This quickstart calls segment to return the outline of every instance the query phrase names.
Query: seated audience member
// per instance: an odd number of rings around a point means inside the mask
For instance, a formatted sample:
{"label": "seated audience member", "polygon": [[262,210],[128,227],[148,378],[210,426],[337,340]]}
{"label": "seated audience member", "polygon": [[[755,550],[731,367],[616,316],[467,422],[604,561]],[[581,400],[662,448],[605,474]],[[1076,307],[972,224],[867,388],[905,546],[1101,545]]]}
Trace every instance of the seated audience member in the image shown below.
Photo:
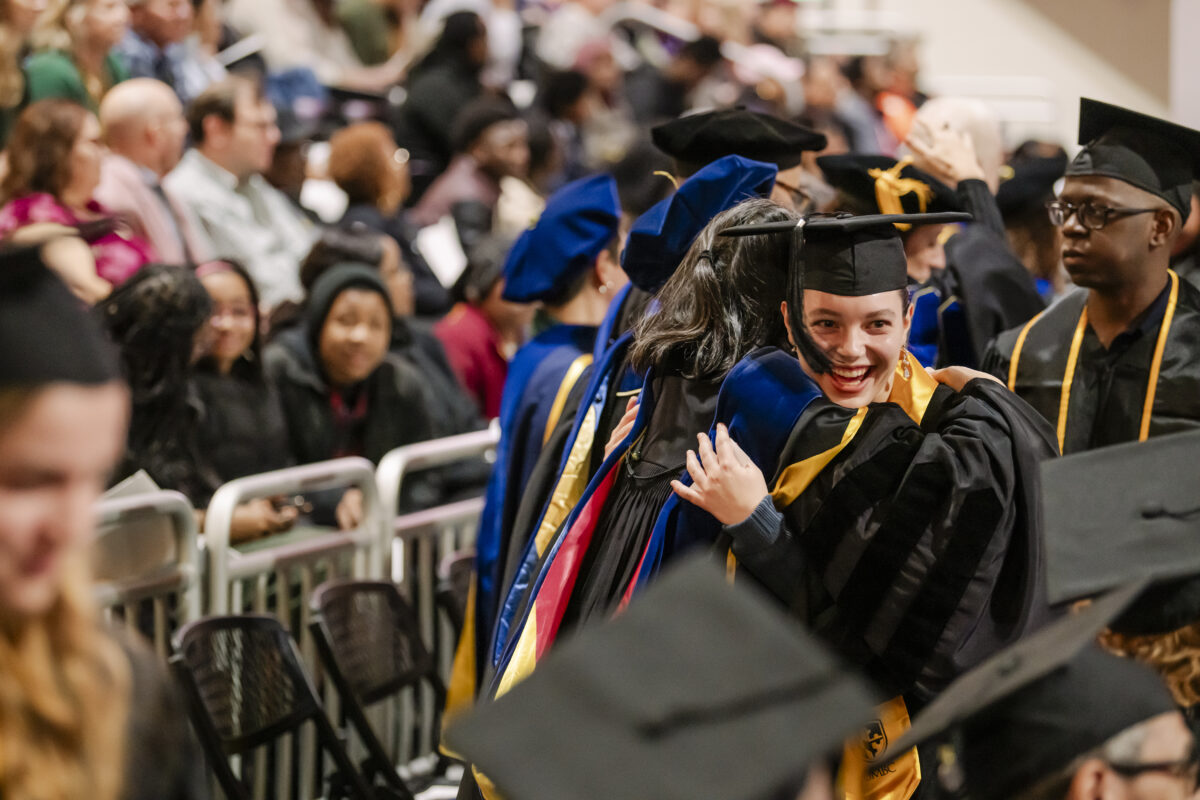
{"label": "seated audience member", "polygon": [[386,127],[379,122],[364,122],[351,125],[333,134],[330,141],[329,175],[347,196],[349,204],[339,224],[343,227],[358,223],[373,231],[389,235],[396,241],[412,274],[415,297],[415,311],[418,316],[440,317],[450,306],[449,293],[412,245],[415,232],[398,212],[411,190],[407,151],[399,148]]}
{"label": "seated audience member", "polygon": [[452,147],[454,126],[459,113],[484,91],[480,76],[488,58],[488,33],[479,15],[469,11],[459,11],[446,17],[439,36],[429,52],[411,67],[406,83],[407,97],[397,122],[398,137],[411,152],[415,195],[418,199],[436,178],[444,171],[456,152]]}
{"label": "seated audience member", "polygon": [[299,300],[303,295],[298,278],[298,265],[315,237],[311,224],[292,207],[287,197],[269,185],[261,174],[269,167],[280,133],[275,121],[276,114],[255,83],[235,77],[207,88],[188,109],[188,121],[193,147],[164,181],[164,186],[182,201],[202,224],[210,253],[216,256],[234,258],[244,264],[254,280],[264,307],[269,308],[284,300]]}
{"label": "seated audience member", "polygon": [[197,412],[190,386],[194,356],[204,350],[204,335],[212,303],[200,282],[188,268],[164,265],[151,265],[116,290],[99,307],[102,323],[120,351],[121,368],[131,392],[132,410],[126,453],[115,477],[121,478],[142,469],[161,487],[182,492],[201,509],[221,482],[204,457],[196,432]]}
{"label": "seated audience member", "polygon": [[34,42],[50,48],[31,57],[25,66],[30,103],[50,97],[71,100],[95,112],[103,95],[113,86],[129,77],[128,71],[114,48],[124,38],[129,22],[129,12],[125,0],[66,0],[46,22],[39,41]]}
{"label": "seated audience member", "polygon": [[[213,449],[201,439],[201,410],[194,383],[196,357],[208,351],[212,300],[195,274],[187,267],[151,265],[116,290],[100,307],[102,322],[120,351],[120,366],[131,391],[132,411],[125,454],[114,476],[120,479],[142,469],[162,488],[178,490],[190,499],[203,528],[203,510],[223,480],[210,457]],[[291,527],[296,510],[286,510],[276,517],[264,514],[259,502],[252,501],[236,509],[231,534],[233,542]]]}
{"label": "seated audience member", "polygon": [[525,178],[530,164],[526,125],[511,104],[491,99],[483,99],[465,108],[455,122],[454,149],[457,154],[446,170],[432,184],[411,213],[412,222],[421,227],[435,223],[451,213],[458,224],[459,234],[465,249],[469,249],[479,238],[493,231],[493,215],[501,193],[501,179],[510,176]]}
{"label": "seated audience member", "polygon": [[39,2],[6,1],[0,4],[0,148],[4,144],[19,112],[26,101],[27,83],[22,65],[30,51],[30,38],[44,10]]}
{"label": "seated audience member", "polygon": [[400,80],[407,65],[406,55],[400,54],[376,66],[365,66],[354,50],[349,38],[337,19],[337,2],[333,0],[230,0],[225,7],[230,22],[245,35],[261,35],[264,39],[263,53],[270,69],[275,72],[299,68],[311,69],[322,84],[360,90],[385,92]]}
{"label": "seated audience member", "polygon": [[31,105],[19,117],[7,147],[9,170],[0,185],[0,192],[7,203],[0,210],[0,236],[7,237],[17,229],[37,223],[54,223],[83,230],[84,237],[91,245],[98,276],[112,284],[120,283],[157,256],[153,247],[137,236],[114,229],[109,211],[93,198],[100,176],[103,147],[100,141],[100,126],[95,116],[78,104],[64,100],[44,100]]}
{"label": "seated audience member", "polygon": [[443,346],[427,322],[413,318],[414,299],[413,278],[395,241],[386,235],[375,234],[356,224],[349,230],[330,229],[324,232],[301,266],[301,282],[309,293],[318,277],[340,263],[360,263],[375,267],[387,289],[394,313],[390,346],[391,353],[417,370],[422,376],[431,406],[440,412],[434,420],[437,436],[448,436],[484,428],[484,422],[473,400],[463,392]]}
{"label": "seated audience member", "polygon": [[116,48],[131,77],[154,78],[170,86],[184,105],[190,103],[212,80],[212,74],[191,49],[187,41],[192,30],[195,13],[192,0],[126,0],[130,10],[130,27]]}
{"label": "seated audience member", "polygon": [[185,207],[166,192],[160,181],[176,166],[183,152],[187,126],[179,101],[169,87],[155,79],[135,78],[113,88],[101,102],[99,118],[109,153],[102,159],[100,181],[94,197],[153,246],[162,262],[175,264],[196,263],[207,259],[206,245]]}
{"label": "seated audience member", "polygon": [[[0,258],[0,495],[0,648],[5,688],[0,704],[0,794],[7,798],[60,798],[188,800],[206,795],[202,762],[190,736],[183,708],[155,655],[133,638],[103,627],[91,587],[90,544],[95,534],[92,507],[122,450],[129,398],[112,351],[94,321],[32,250],[8,250]],[[54,272],[70,268],[54,263]]]}
{"label": "seated audience member", "polygon": [[288,110],[278,115],[277,122],[280,132],[270,166],[263,174],[268,183],[287,198],[296,212],[314,224],[321,224],[320,215],[302,203],[303,188],[308,178],[308,149],[316,132],[316,125],[312,121],[299,118],[294,112]]}
{"label": "seated audience member", "polygon": [[455,294],[460,299],[447,315],[434,326],[434,332],[441,341],[462,386],[478,405],[480,411],[488,420],[498,416],[509,361],[526,338],[526,331],[533,318],[533,306],[505,301],[502,296],[504,285],[502,270],[508,247],[506,242],[491,237],[471,250],[467,268],[455,287]]}
{"label": "seated audience member", "polygon": [[[307,302],[304,326],[283,332],[266,349],[264,356],[266,371],[281,397],[287,427],[290,451],[301,464],[352,455],[363,456],[375,462],[395,447],[432,438],[435,430],[432,411],[427,405],[422,375],[388,353],[394,316],[389,293],[376,268],[362,264],[343,263],[331,268],[315,281]],[[344,494],[335,515],[342,528],[355,527],[362,519],[362,494],[352,489]]]}
{"label": "seated audience member", "polygon": [[196,274],[211,299],[212,309],[206,334],[207,352],[197,363],[194,382],[201,409],[199,440],[215,472],[222,482],[287,466],[289,462],[286,431],[279,399],[263,372],[257,292],[244,268],[232,261],[211,261],[197,267]]}

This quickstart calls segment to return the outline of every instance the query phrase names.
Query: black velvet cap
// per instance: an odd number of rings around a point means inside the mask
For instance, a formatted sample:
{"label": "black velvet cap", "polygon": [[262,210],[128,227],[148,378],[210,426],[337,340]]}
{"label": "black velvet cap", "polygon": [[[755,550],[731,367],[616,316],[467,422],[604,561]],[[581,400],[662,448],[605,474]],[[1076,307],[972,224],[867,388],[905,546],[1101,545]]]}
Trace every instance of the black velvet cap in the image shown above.
{"label": "black velvet cap", "polygon": [[889,157],[878,155],[846,154],[820,157],[816,160],[828,183],[858,206],[873,213],[922,213],[962,210],[954,190],[932,176],[906,163],[898,170],[901,163]]}
{"label": "black velvet cap", "polygon": [[43,262],[41,246],[7,247],[0,248],[0,388],[33,388],[56,382],[97,385],[121,379],[115,351],[87,308]]}
{"label": "black velvet cap", "polygon": [[680,117],[654,127],[651,132],[653,142],[661,150],[673,158],[690,173],[711,162],[728,155],[739,155],[753,160],[775,164],[780,170],[790,168],[800,163],[804,151],[820,151],[826,147],[827,141],[824,135],[807,127],[773,116],[740,108],[727,108]]}
{"label": "black velvet cap", "polygon": [[786,232],[802,232],[803,244],[793,252],[793,269],[800,267],[803,271],[803,287],[841,296],[862,296],[906,288],[908,283],[906,258],[896,224],[920,225],[971,221],[971,215],[959,211],[923,214],[890,214],[855,216],[810,216],[797,222],[767,223],[731,227],[720,234],[726,236],[736,236]]}
{"label": "black velvet cap", "polygon": [[1055,603],[1090,596],[1136,579],[1157,582],[1111,625],[1114,631],[1131,634],[1164,633],[1200,621],[1200,481],[1196,479],[1195,464],[1200,448],[1200,432],[1189,432],[1103,448],[1044,462],[1041,466],[1042,501],[1046,535],[1048,596]]}
{"label": "black velvet cap", "polygon": [[891,746],[885,754],[901,754],[916,744],[941,739],[956,743],[956,758],[967,795],[978,800],[997,800],[1013,797],[1129,727],[1177,708],[1157,673],[1141,664],[1105,653],[1093,643],[1098,633],[1132,600],[1143,584],[1135,582],[1097,600],[1076,614],[1063,617],[997,654],[953,683],[917,716],[910,731]]}
{"label": "black velvet cap", "polygon": [[1193,180],[1200,174],[1200,132],[1168,121],[1088,98],[1081,98],[1078,143],[1086,145],[1065,170],[1068,177],[1096,175],[1116,178],[1164,199],[1179,211],[1185,220],[1189,214]]}
{"label": "black velvet cap", "polygon": [[528,678],[494,702],[481,707],[446,732],[449,744],[476,764],[505,796],[525,800],[610,800],[614,798],[654,798],[658,800],[762,800],[796,784],[811,762],[839,749],[843,740],[871,719],[876,699],[865,684],[752,586],[727,583],[722,570],[707,557],[696,557],[667,570],[612,621],[599,624],[558,645]]}

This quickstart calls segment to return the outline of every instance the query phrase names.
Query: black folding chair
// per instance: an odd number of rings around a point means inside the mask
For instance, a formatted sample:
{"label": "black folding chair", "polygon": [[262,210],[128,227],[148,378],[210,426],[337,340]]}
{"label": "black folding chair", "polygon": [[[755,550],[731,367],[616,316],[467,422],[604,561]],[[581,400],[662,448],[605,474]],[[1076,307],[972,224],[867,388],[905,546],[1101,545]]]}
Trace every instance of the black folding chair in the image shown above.
{"label": "black folding chair", "polygon": [[[434,695],[434,719],[430,721],[436,732],[447,691],[437,673],[435,662],[423,642],[415,614],[394,585],[386,581],[328,581],[316,589],[311,599],[313,619],[310,625],[322,664],[337,689],[347,718],[357,732],[369,754],[361,769],[371,779],[380,774],[391,789],[411,793],[366,716],[366,709],[393,696],[402,690],[428,684]],[[451,762],[439,753],[434,775],[442,775]]]}
{"label": "black folding chair", "polygon": [[174,653],[170,663],[183,688],[188,701],[191,719],[222,789],[229,800],[250,800],[251,792],[234,773],[228,757],[246,755],[291,733],[297,733],[306,722],[314,723],[319,745],[330,755],[338,771],[330,777],[330,797],[347,797],[356,800],[375,800],[376,794],[354,767],[324,713],[315,690],[303,667],[294,643],[277,618],[260,615],[210,617],[187,624],[173,638]]}
{"label": "black folding chair", "polygon": [[451,624],[456,642],[461,636],[469,594],[475,559],[475,549],[464,549],[448,554],[441,562],[438,569],[438,582],[435,597],[438,606]]}

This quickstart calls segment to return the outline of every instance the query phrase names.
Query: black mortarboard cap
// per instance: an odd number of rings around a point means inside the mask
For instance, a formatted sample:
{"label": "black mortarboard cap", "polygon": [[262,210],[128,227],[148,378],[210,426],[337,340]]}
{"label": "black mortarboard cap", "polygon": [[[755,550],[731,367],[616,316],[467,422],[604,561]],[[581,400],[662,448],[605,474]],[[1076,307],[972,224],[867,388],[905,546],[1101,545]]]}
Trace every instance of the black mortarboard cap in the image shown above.
{"label": "black mortarboard cap", "polygon": [[999,189],[996,194],[996,202],[1002,214],[1006,216],[1026,210],[1033,209],[1044,216],[1044,204],[1053,195],[1054,185],[1063,175],[1068,163],[1067,156],[1063,153],[1055,156],[1043,157],[1027,157],[1011,161],[1009,166],[1012,171],[1012,176],[1000,184]]}
{"label": "black mortarboard cap", "polygon": [[914,167],[906,160],[898,161],[889,157],[878,155],[847,154],[820,157],[816,160],[828,183],[860,207],[873,213],[917,213],[951,211],[960,211],[961,207],[955,191],[932,176]]}
{"label": "black mortarboard cap", "polygon": [[789,266],[788,307],[789,325],[798,350],[811,369],[822,373],[829,369],[830,361],[812,340],[803,323],[803,292],[807,288],[841,296],[863,296],[908,288],[907,263],[897,225],[939,224],[971,221],[971,215],[959,211],[926,214],[908,214],[808,216],[800,220],[735,226],[720,232],[724,236],[737,236],[785,233],[792,236],[791,262]]}
{"label": "black mortarboard cap", "polygon": [[727,108],[702,113],[687,115],[654,127],[651,132],[653,142],[661,150],[692,171],[724,156],[737,155],[757,161],[775,164],[780,169],[788,169],[800,163],[804,151],[821,151],[828,142],[823,134],[798,124],[766,114],[739,108]]}
{"label": "black mortarboard cap", "polygon": [[447,730],[448,744],[471,759],[505,796],[527,800],[591,800],[644,797],[659,800],[759,800],[795,783],[812,761],[840,748],[842,742],[870,719],[876,699],[866,685],[753,587],[727,584],[720,568],[705,557],[696,557],[665,572],[617,617],[558,645],[525,681]]}
{"label": "black mortarboard cap", "polygon": [[1078,143],[1086,145],[1065,170],[1067,176],[1105,176],[1119,179],[1164,199],[1179,211],[1186,221],[1189,212],[1193,181],[1200,172],[1200,132],[1168,121],[1088,98],[1081,98]]}
{"label": "black mortarboard cap", "polygon": [[956,761],[969,796],[978,800],[997,800],[1014,796],[1131,726],[1177,709],[1161,680],[1150,668],[1104,652],[1093,643],[1097,635],[1132,599],[1144,584],[1134,583],[1100,598],[1074,615],[1061,617],[1023,640],[1002,651],[955,681],[916,717],[909,732],[890,747],[887,754],[901,754],[913,746],[940,738],[957,743]]}
{"label": "black mortarboard cap", "polygon": [[33,388],[55,382],[96,385],[119,379],[120,374],[115,351],[82,301],[73,295],[59,277],[44,264],[40,246],[6,247],[0,249],[0,388]]}
{"label": "black mortarboard cap", "polygon": [[1042,502],[1046,535],[1048,596],[1052,603],[1087,597],[1134,580],[1154,580],[1155,584],[1113,623],[1112,630],[1132,634],[1164,633],[1200,621],[1200,480],[1193,469],[1200,449],[1200,432],[1189,432],[1103,448],[1044,462],[1041,466]]}

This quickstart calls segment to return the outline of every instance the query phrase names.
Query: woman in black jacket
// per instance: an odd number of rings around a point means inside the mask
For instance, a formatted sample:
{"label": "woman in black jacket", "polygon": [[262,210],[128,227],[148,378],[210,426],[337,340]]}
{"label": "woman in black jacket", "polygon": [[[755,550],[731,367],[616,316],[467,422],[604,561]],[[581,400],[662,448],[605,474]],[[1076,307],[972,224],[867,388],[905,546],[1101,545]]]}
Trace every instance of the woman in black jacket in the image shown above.
{"label": "woman in black jacket", "polygon": [[[390,354],[393,312],[388,292],[376,269],[362,264],[341,264],[326,271],[313,285],[307,304],[304,325],[283,332],[265,349],[265,368],[281,399],[291,452],[300,464],[347,456],[363,456],[376,463],[393,448],[434,437],[434,428],[420,373]],[[338,504],[336,519],[341,528],[355,527],[362,519],[361,494],[350,489]],[[409,501],[421,505],[421,498],[409,496]]]}

